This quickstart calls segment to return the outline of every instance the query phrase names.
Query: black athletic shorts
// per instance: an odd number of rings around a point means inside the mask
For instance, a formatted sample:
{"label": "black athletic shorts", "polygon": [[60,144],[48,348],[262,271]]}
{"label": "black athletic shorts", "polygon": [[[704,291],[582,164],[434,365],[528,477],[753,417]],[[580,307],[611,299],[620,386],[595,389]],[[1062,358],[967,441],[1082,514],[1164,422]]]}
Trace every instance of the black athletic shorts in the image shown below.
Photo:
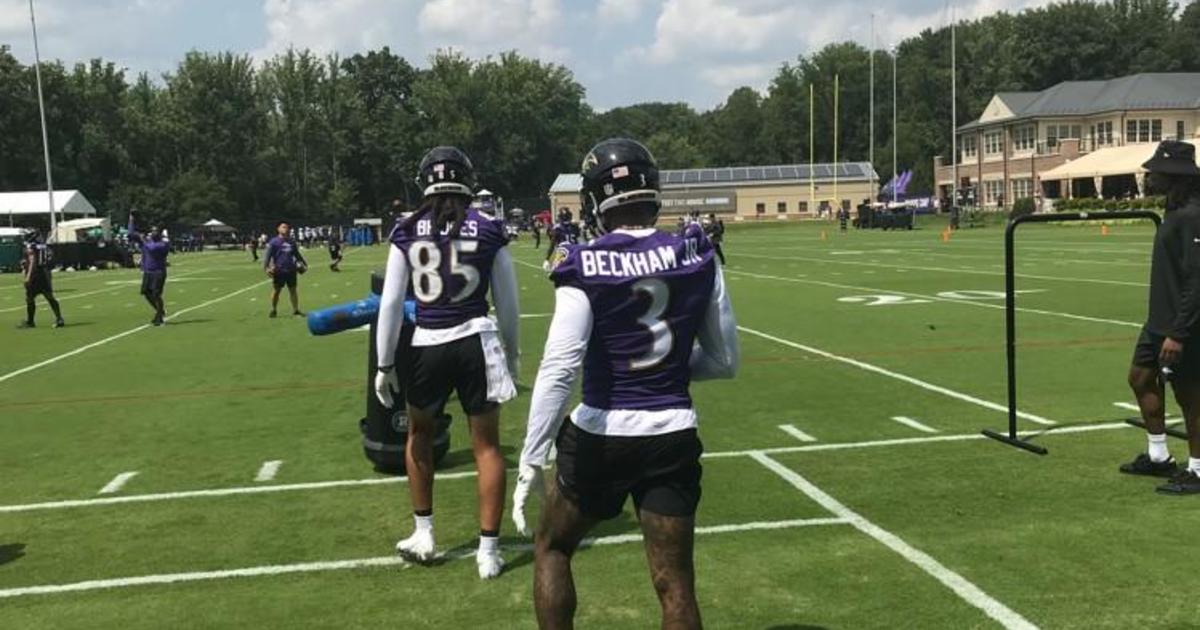
{"label": "black athletic shorts", "polygon": [[495,409],[498,403],[489,400],[489,387],[486,360],[479,334],[435,346],[413,347],[413,359],[411,377],[406,396],[408,404],[417,409],[428,410],[444,406],[451,393],[456,391],[464,413],[468,415],[479,415]]}
{"label": "black athletic shorts", "polygon": [[700,501],[702,468],[700,461],[703,447],[696,430],[692,429],[645,437],[605,436],[585,432],[568,419],[564,422],[557,438],[557,482],[562,495],[577,506],[584,515],[602,520],[614,518],[622,512],[626,497],[632,495],[635,508],[666,516],[683,517],[694,515]]}
{"label": "black athletic shorts", "polygon": [[289,288],[296,288],[297,284],[297,274],[295,271],[289,272],[284,272],[276,271],[272,277],[273,285],[276,290],[285,286]]}
{"label": "black athletic shorts", "polygon": [[52,282],[50,272],[44,270],[33,272],[29,283],[25,285],[26,295],[27,300],[31,300],[36,296],[41,295],[49,297],[53,295]]}
{"label": "black athletic shorts", "polygon": [[153,299],[162,297],[164,290],[166,279],[166,271],[144,271],[141,288],[141,294],[145,296]]}
{"label": "black athletic shorts", "polygon": [[[1153,332],[1143,327],[1135,346],[1132,363],[1138,366],[1157,370],[1162,367],[1159,362],[1159,356],[1165,336]],[[1182,355],[1176,364],[1171,367],[1171,381],[1180,379],[1191,381],[1200,380],[1200,348],[1192,347],[1200,344],[1200,340],[1189,340],[1184,342]]]}

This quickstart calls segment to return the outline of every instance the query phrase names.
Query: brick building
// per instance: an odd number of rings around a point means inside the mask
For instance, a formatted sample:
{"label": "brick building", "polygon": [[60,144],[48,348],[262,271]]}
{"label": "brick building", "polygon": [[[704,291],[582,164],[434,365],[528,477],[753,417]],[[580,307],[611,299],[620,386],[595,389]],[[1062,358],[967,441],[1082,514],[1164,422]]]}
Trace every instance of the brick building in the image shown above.
{"label": "brick building", "polygon": [[1164,138],[1194,139],[1200,120],[1200,73],[1160,73],[1134,75],[1105,81],[1068,81],[1039,92],[1004,92],[995,94],[979,118],[962,126],[957,130],[959,159],[957,167],[938,155],[934,159],[935,189],[939,197],[949,197],[957,174],[960,190],[972,195],[977,205],[1006,206],[1018,198],[1120,197],[1140,195],[1143,183],[1139,166],[1152,152],[1155,144]]}

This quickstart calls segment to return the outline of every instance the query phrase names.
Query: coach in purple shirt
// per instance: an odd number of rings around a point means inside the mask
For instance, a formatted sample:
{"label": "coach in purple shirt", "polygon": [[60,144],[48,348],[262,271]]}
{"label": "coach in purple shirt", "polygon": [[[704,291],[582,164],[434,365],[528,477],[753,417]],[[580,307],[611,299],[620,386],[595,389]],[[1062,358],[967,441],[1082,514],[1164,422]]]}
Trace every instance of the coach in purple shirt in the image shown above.
{"label": "coach in purple shirt", "polygon": [[131,211],[128,224],[128,237],[131,243],[138,245],[141,250],[141,267],[143,274],[141,293],[155,310],[155,314],[150,323],[159,327],[165,323],[164,293],[167,270],[167,258],[170,250],[169,243],[163,238],[162,231],[157,227],[152,227],[148,236],[140,233],[136,230],[135,217]]}
{"label": "coach in purple shirt", "polygon": [[274,319],[277,315],[277,307],[280,291],[284,286],[288,287],[291,304],[293,308],[293,315],[298,316],[303,315],[298,306],[297,276],[307,271],[307,265],[295,240],[290,237],[290,225],[284,221],[277,228],[277,236],[269,240],[264,258],[264,268],[273,281],[273,290],[271,296],[271,310],[269,316]]}

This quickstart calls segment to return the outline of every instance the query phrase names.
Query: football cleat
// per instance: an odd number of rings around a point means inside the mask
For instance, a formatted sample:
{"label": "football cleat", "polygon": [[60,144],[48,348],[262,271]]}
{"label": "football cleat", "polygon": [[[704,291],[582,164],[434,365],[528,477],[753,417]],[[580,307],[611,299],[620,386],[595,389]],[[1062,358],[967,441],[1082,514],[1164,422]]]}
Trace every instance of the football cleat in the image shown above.
{"label": "football cleat", "polygon": [[1159,494],[1182,495],[1200,494],[1200,476],[1196,471],[1186,470],[1172,477],[1168,483],[1158,486],[1156,490]]}
{"label": "football cleat", "polygon": [[1122,473],[1133,475],[1157,477],[1170,479],[1179,472],[1175,458],[1169,457],[1165,462],[1154,462],[1147,453],[1141,453],[1131,462],[1121,465],[1119,469]]}
{"label": "football cleat", "polygon": [[434,559],[436,555],[434,536],[431,530],[417,530],[411,536],[398,542],[395,547],[396,553],[406,561],[420,563],[427,563]]}
{"label": "football cleat", "polygon": [[496,578],[502,573],[505,563],[498,550],[490,551],[478,550],[476,554],[477,565],[480,578],[484,580]]}

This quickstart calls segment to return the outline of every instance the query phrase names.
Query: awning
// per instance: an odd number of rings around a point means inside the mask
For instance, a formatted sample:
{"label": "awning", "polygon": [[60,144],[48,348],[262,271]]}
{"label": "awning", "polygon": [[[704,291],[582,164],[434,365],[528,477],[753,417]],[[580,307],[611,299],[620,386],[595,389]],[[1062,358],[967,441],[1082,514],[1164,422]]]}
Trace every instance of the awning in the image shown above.
{"label": "awning", "polygon": [[1092,152],[1041,174],[1039,179],[1046,181],[1077,179],[1123,175],[1133,175],[1145,173],[1141,165],[1153,156],[1157,143],[1143,143],[1100,149]]}
{"label": "awning", "polygon": [[214,218],[204,223],[201,227],[204,231],[218,233],[231,233],[236,231],[235,229]]}

